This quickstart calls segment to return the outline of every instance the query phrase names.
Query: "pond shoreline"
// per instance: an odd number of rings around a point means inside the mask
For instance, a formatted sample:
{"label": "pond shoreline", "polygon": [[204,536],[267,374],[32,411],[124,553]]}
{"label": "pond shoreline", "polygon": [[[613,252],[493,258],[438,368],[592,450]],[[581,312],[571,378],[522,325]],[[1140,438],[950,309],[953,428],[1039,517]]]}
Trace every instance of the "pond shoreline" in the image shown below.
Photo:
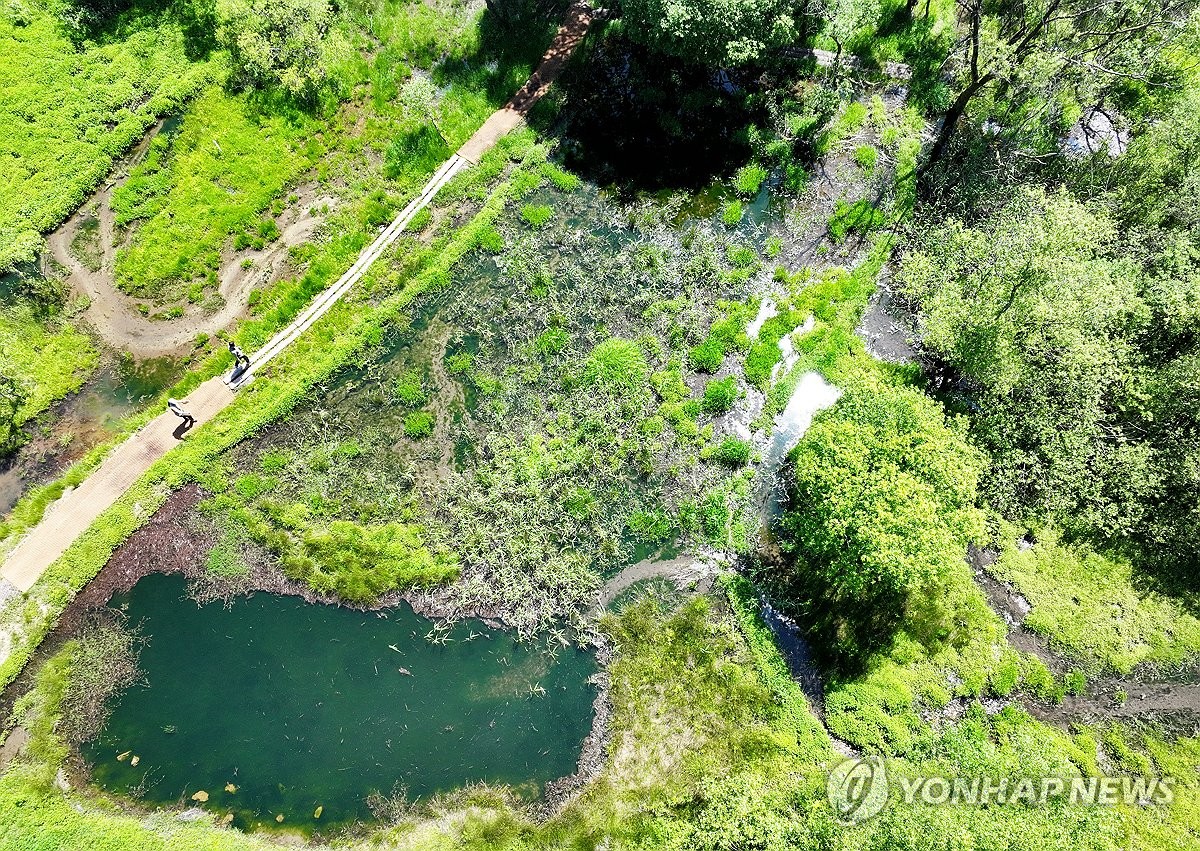
{"label": "pond shoreline", "polygon": [[[260,593],[301,598],[307,603],[339,607],[361,612],[381,612],[407,603],[418,616],[438,621],[440,611],[427,594],[409,596],[399,591],[366,606],[350,605],[327,595],[320,595],[264,565],[254,565],[249,575],[233,582],[213,583],[207,572],[207,555],[220,536],[210,523],[197,522],[196,508],[206,495],[197,485],[190,484],[174,492],[144,525],[115,550],[98,575],[82,589],[70,603],[31,663],[0,695],[0,707],[8,718],[17,699],[33,687],[34,673],[82,629],[117,596],[128,592],[142,579],[155,574],[180,575],[189,582],[188,595],[199,604],[222,601],[228,606],[234,598]],[[598,670],[586,681],[594,690],[591,725],[581,745],[574,772],[546,781],[538,798],[527,802],[525,809],[532,818],[542,822],[560,813],[604,767],[610,738],[609,720],[611,713],[609,666],[613,654],[602,633],[593,629],[579,637],[594,654]],[[57,782],[103,796],[131,813],[146,815],[159,811],[182,817],[196,807],[181,799],[177,806],[153,805],[99,788],[79,748],[73,746]],[[504,628],[502,613],[491,612],[475,617],[493,628]],[[365,819],[353,825],[367,830],[384,824]],[[275,839],[277,830],[250,830]],[[221,814],[204,811],[216,821]]]}

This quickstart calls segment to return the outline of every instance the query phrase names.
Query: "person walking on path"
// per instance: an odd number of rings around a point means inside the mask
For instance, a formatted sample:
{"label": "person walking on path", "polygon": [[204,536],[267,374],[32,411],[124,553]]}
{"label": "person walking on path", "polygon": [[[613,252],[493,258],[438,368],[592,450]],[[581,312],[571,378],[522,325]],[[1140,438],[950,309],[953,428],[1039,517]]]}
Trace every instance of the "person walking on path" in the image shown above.
{"label": "person walking on path", "polygon": [[170,411],[182,420],[182,429],[185,431],[193,426],[197,420],[190,413],[185,410],[180,402],[172,398],[168,400],[167,406]]}
{"label": "person walking on path", "polygon": [[230,381],[234,381],[243,374],[250,364],[250,358],[232,339],[228,343],[228,347],[235,360],[235,365],[233,371],[230,376]]}

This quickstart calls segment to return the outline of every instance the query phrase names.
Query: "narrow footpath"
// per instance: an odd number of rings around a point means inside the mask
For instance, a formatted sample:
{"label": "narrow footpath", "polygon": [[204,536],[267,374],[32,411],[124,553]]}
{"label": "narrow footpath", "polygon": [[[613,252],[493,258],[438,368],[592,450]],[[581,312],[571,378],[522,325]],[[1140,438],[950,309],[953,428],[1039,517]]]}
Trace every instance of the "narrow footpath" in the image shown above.
{"label": "narrow footpath", "polygon": [[[281,353],[344,296],[417,215],[458,172],[476,163],[504,135],[514,129],[542,96],[583,39],[592,20],[591,8],[584,2],[573,4],[541,64],[520,91],[496,113],[436,172],[419,195],[370,244],[346,273],[322,293],[297,317],[251,357],[249,366],[234,383],[218,378],[208,380],[182,401],[182,407],[196,418],[199,429],[233,401],[237,389],[252,381],[258,370]],[[66,492],[47,511],[42,520],[20,540],[0,569],[0,599],[8,593],[6,586],[27,593],[40,577],[103,512],[114,504],[135,481],[184,437],[179,418],[165,411],[118,446],[81,485]]]}

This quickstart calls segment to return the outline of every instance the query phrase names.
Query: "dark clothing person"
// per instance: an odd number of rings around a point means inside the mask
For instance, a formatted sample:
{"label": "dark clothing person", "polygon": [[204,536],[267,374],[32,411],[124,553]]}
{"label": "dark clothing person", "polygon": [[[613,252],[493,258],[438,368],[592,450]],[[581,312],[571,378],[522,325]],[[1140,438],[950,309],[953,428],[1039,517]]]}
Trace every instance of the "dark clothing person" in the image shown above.
{"label": "dark clothing person", "polygon": [[174,399],[168,399],[167,406],[169,410],[183,421],[183,425],[185,429],[190,427],[195,424],[196,420],[192,415],[183,408],[181,403]]}
{"label": "dark clothing person", "polygon": [[230,377],[230,381],[235,380],[239,377],[249,368],[250,362],[250,358],[234,341],[230,340],[228,344],[229,351],[235,357],[235,365]]}

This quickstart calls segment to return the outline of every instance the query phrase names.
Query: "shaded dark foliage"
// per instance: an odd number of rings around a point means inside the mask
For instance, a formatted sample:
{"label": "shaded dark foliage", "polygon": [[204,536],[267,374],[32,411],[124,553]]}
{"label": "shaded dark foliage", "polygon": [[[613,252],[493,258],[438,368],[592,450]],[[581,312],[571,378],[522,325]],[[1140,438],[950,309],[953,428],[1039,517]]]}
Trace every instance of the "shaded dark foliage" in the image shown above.
{"label": "shaded dark foliage", "polygon": [[601,183],[616,184],[627,189],[696,188],[708,185],[714,177],[726,175],[748,158],[751,150],[746,128],[755,118],[746,89],[754,78],[753,71],[732,79],[728,74],[657,55],[623,38],[611,38],[598,43],[585,63],[578,63],[559,81],[567,101],[567,165]]}

